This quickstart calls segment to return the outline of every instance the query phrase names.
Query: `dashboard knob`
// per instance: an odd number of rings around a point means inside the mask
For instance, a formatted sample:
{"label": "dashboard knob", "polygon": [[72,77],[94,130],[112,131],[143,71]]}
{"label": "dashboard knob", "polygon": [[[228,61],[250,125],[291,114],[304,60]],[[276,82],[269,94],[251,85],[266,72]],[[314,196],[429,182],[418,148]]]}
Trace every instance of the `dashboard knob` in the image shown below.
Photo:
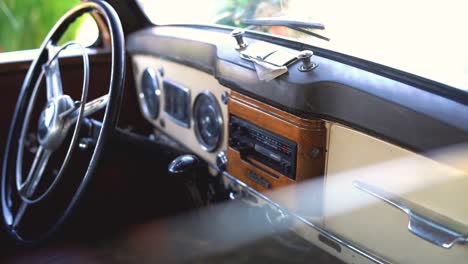
{"label": "dashboard knob", "polygon": [[169,173],[174,174],[185,174],[190,175],[195,172],[196,168],[198,167],[199,161],[197,157],[193,155],[182,155],[173,160],[169,165],[168,168]]}
{"label": "dashboard knob", "polygon": [[231,32],[231,36],[234,37],[237,43],[236,49],[238,50],[242,50],[246,48],[249,45],[244,41],[243,36],[245,32],[243,29],[237,28]]}
{"label": "dashboard knob", "polygon": [[299,70],[303,72],[311,71],[312,70],[318,66],[310,60],[313,55],[313,51],[309,50],[303,50],[297,55],[297,59],[301,60],[302,61],[302,65],[299,66]]}
{"label": "dashboard knob", "polygon": [[216,164],[220,171],[226,171],[227,169],[227,165],[228,161],[227,156],[225,151],[220,151],[216,157]]}

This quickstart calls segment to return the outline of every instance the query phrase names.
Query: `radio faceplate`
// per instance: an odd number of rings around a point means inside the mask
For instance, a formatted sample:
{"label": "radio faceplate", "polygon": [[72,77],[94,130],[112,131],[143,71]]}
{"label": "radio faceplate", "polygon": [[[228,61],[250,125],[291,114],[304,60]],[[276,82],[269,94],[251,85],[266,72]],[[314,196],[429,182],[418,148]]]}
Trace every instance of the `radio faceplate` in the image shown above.
{"label": "radio faceplate", "polygon": [[[227,154],[227,169],[228,173],[260,192],[265,192],[297,183],[315,177],[319,182],[324,174],[326,146],[326,129],[322,120],[312,119],[304,119],[278,109],[233,91],[231,91],[231,95],[228,101],[229,119],[229,132]],[[315,191],[314,196],[320,194]]]}
{"label": "radio faceplate", "polygon": [[242,159],[252,158],[287,177],[293,180],[296,180],[296,167],[297,145],[295,142],[268,131],[253,124],[236,116],[231,115],[230,118],[229,131],[230,137],[229,142],[229,146],[240,153]]}

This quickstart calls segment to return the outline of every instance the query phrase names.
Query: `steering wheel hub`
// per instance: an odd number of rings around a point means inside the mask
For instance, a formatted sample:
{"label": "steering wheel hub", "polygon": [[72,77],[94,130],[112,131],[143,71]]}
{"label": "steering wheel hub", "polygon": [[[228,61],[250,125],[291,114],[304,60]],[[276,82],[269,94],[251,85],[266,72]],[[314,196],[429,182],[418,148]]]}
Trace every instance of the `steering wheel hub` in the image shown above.
{"label": "steering wheel hub", "polygon": [[65,126],[66,114],[68,112],[72,109],[74,109],[74,102],[70,97],[65,95],[57,99],[52,100],[47,103],[39,118],[37,134],[38,134],[38,140],[41,145],[50,150],[54,150],[58,148],[61,144],[65,138],[68,132],[69,127]]}

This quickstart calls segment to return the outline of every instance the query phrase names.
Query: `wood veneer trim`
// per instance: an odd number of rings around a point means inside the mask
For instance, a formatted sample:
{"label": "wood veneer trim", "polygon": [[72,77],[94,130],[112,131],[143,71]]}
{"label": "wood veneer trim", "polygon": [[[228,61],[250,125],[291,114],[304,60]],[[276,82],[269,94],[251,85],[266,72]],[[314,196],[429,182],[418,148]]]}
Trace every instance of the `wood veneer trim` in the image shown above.
{"label": "wood veneer trim", "polygon": [[252,98],[246,96],[234,91],[231,91],[231,99],[243,104],[245,104],[251,107],[269,114],[301,127],[307,128],[312,127],[322,128],[325,122],[322,120],[314,119],[314,120],[302,118],[283,111],[267,104],[261,102]]}
{"label": "wood veneer trim", "polygon": [[[253,165],[242,160],[238,152],[229,147],[228,150],[228,156],[232,159],[238,162],[228,162],[228,170],[230,174],[238,178],[242,181],[247,183],[255,189],[263,192],[295,183],[295,181],[283,175],[279,176],[279,178],[275,178],[265,172],[261,169],[254,166]],[[270,183],[271,187],[268,189],[264,187],[260,184],[255,182],[246,176],[249,170],[256,174],[262,177]]]}

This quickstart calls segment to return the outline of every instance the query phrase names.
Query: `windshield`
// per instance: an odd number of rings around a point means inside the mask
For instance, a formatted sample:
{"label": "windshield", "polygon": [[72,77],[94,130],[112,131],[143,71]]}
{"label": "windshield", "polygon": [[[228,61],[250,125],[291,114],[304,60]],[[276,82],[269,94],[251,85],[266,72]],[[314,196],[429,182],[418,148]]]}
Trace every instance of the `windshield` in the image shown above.
{"label": "windshield", "polygon": [[219,24],[240,27],[246,27],[242,20],[257,18],[283,19],[321,23],[325,25],[325,30],[313,30],[314,32],[331,39],[327,41],[294,30],[281,27],[248,27],[251,29],[291,38],[316,46],[358,57],[412,73],[468,91],[468,38],[466,31],[468,20],[466,13],[468,5],[465,1],[437,1],[417,0],[413,1],[401,0],[386,1],[364,0],[343,1],[337,0],[320,1],[316,0],[210,0],[188,1],[173,0],[169,1],[139,0],[141,7],[154,24]]}

